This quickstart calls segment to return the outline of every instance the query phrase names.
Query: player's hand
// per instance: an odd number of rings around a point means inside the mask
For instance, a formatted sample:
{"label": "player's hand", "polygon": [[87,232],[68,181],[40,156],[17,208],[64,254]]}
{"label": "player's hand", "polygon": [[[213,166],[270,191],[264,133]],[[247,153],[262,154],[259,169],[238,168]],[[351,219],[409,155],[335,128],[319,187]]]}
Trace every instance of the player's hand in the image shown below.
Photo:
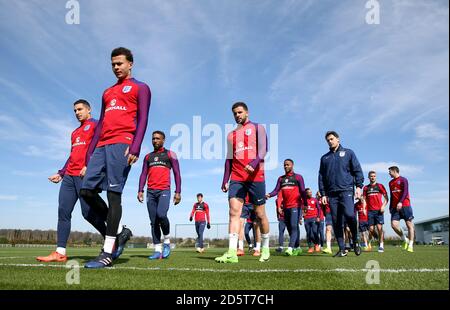
{"label": "player's hand", "polygon": [[397,205],[397,210],[400,210],[402,208],[402,204],[400,201]]}
{"label": "player's hand", "polygon": [[361,200],[362,195],[361,193],[361,189],[360,187],[356,187],[355,196],[355,198]]}
{"label": "player's hand", "polygon": [[189,220],[191,223],[193,219],[192,215],[189,219]]}
{"label": "player's hand", "polygon": [[253,167],[249,165],[246,165],[244,169],[247,173],[251,174],[255,171]]}
{"label": "player's hand", "polygon": [[221,189],[224,193],[228,192],[229,186],[229,185],[230,184],[227,183],[223,184]]}
{"label": "player's hand", "polygon": [[82,178],[85,176],[87,168],[85,165],[81,170],[79,176]]}
{"label": "player's hand", "polygon": [[175,193],[173,201],[174,205],[176,205],[180,203],[181,199],[181,194],[179,193]]}
{"label": "player's hand", "polygon": [[207,229],[210,229],[211,227],[210,223],[207,223]]}
{"label": "player's hand", "polygon": [[128,156],[127,163],[129,165],[131,165],[135,163],[138,159],[138,157],[129,153],[129,147],[127,147],[127,149],[125,151],[124,156]]}
{"label": "player's hand", "polygon": [[385,206],[382,206],[380,210],[380,214],[384,214],[385,208]]}
{"label": "player's hand", "polygon": [[327,196],[323,196],[322,198],[321,196],[321,203],[324,205],[328,204],[328,197]]}
{"label": "player's hand", "polygon": [[54,183],[59,183],[62,179],[62,178],[59,174],[55,174],[53,175],[49,177],[48,176],[48,180],[49,180]]}
{"label": "player's hand", "polygon": [[317,224],[318,223],[320,222],[320,218],[318,216],[316,219]]}
{"label": "player's hand", "polygon": [[266,194],[265,197],[266,199],[270,199],[270,197],[271,199],[270,194]]}
{"label": "player's hand", "polygon": [[143,203],[144,199],[144,193],[142,192],[138,192],[137,197],[138,201],[141,203]]}

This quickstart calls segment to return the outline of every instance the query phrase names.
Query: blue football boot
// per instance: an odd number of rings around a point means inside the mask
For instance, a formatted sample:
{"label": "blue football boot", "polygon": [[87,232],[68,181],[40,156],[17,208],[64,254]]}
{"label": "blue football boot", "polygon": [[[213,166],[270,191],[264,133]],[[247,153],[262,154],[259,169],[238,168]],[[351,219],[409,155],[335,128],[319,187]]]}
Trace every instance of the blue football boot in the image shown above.
{"label": "blue football boot", "polygon": [[100,268],[110,267],[112,266],[112,262],[113,260],[111,254],[105,252],[101,252],[100,255],[93,260],[90,261],[85,264],[85,268],[99,269]]}

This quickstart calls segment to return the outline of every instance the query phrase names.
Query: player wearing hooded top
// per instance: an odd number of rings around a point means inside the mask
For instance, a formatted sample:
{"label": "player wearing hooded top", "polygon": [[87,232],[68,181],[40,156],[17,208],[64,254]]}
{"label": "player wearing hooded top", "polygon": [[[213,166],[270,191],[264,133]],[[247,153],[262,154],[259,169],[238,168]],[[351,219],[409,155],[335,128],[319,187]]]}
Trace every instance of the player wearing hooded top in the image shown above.
{"label": "player wearing hooded top", "polygon": [[[132,78],[133,56],[130,50],[120,47],[113,50],[111,54],[111,63],[113,72],[117,79],[117,83],[105,90],[103,94],[101,114],[95,133],[88,151],[90,158],[80,194],[91,207],[101,212],[107,212],[107,226],[104,246],[99,256],[85,265],[86,268],[103,268],[112,265],[112,254],[120,221],[122,216],[122,193],[132,164],[138,160],[141,146],[147,126],[151,95],[149,87],[144,83]],[[108,206],[99,195],[100,190],[107,190]],[[119,253],[123,250],[119,248]]]}
{"label": "player wearing hooded top", "polygon": [[294,163],[292,159],[286,159],[284,162],[284,166],[285,174],[279,177],[275,189],[270,193],[266,195],[266,198],[275,197],[281,190],[282,196],[283,207],[285,221],[290,237],[289,245],[285,253],[286,256],[299,255],[302,251],[299,244],[299,221],[301,217],[301,205],[307,206],[307,199],[303,177],[299,174],[294,173]]}
{"label": "player wearing hooded top", "polygon": [[210,222],[209,206],[203,199],[203,194],[198,192],[197,196],[197,202],[193,206],[189,219],[189,221],[195,220],[195,227],[198,238],[197,239],[197,246],[196,250],[199,254],[204,252],[203,239],[203,233],[206,225],[207,229],[211,229]]}
{"label": "player wearing hooded top", "polygon": [[[172,168],[176,187],[173,202],[176,206],[181,200],[181,178],[178,160],[174,152],[164,148],[165,136],[164,132],[155,130],[152,134],[152,142],[154,151],[146,155],[144,159],[139,182],[139,188],[137,198],[141,204],[144,200],[144,187],[147,180],[147,207],[151,224],[152,238],[155,249],[154,254],[148,257],[150,260],[168,258],[171,252],[170,243],[170,223],[167,214],[169,209],[171,192],[170,191],[171,184],[170,175],[170,171]],[[161,231],[164,237],[163,244],[161,244]]]}

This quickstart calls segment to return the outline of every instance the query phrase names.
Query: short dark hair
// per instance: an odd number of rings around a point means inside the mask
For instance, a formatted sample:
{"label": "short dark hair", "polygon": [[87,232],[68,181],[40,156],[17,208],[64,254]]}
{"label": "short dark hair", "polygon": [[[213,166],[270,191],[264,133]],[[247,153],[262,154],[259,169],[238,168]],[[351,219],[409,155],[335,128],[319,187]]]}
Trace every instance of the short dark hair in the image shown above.
{"label": "short dark hair", "polygon": [[133,56],[132,52],[128,49],[124,47],[119,47],[114,49],[113,49],[111,53],[111,58],[114,57],[122,55],[124,55],[129,62],[133,62]]}
{"label": "short dark hair", "polygon": [[396,166],[392,166],[387,169],[393,171],[394,171],[398,173],[400,172],[399,168]]}
{"label": "short dark hair", "polygon": [[195,196],[200,197],[204,198],[203,197],[203,194],[201,193],[199,193]]}
{"label": "short dark hair", "polygon": [[376,174],[376,172],[372,170],[373,171],[369,171],[368,176],[370,176],[372,174]]}
{"label": "short dark hair", "polygon": [[305,188],[305,191],[309,191],[307,190],[311,191],[311,189],[309,188]]}
{"label": "short dark hair", "polygon": [[157,130],[153,132],[152,135],[153,137],[154,134],[158,134],[162,136],[164,140],[165,138],[165,133],[163,131]]}
{"label": "short dark hair", "polygon": [[78,104],[82,104],[87,107],[90,108],[91,108],[90,104],[87,100],[83,99],[79,99],[77,100],[73,103],[73,107],[74,106]]}
{"label": "short dark hair", "polygon": [[247,105],[243,102],[238,102],[234,103],[231,109],[232,111],[236,108],[238,107],[242,107],[245,111],[248,111],[248,109]]}
{"label": "short dark hair", "polygon": [[334,137],[339,138],[339,134],[335,131],[327,131],[325,135],[325,139],[328,139],[326,138],[330,135],[336,136]]}
{"label": "short dark hair", "polygon": [[285,159],[284,162],[286,161],[290,161],[293,165],[294,163],[294,161],[292,159],[288,158],[289,159]]}

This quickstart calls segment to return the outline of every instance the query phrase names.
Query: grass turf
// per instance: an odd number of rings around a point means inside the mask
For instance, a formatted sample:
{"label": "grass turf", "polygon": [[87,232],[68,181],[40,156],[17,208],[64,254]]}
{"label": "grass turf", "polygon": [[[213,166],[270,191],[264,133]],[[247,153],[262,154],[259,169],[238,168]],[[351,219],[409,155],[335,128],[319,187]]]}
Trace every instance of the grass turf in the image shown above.
{"label": "grass turf", "polygon": [[[390,246],[385,248],[385,253],[367,252],[358,257],[351,253],[346,258],[335,258],[325,254],[303,254],[297,257],[287,257],[272,250],[270,262],[260,263],[258,259],[247,254],[239,259],[238,264],[218,264],[213,259],[222,254],[225,249],[211,249],[200,255],[192,249],[175,249],[167,260],[150,261],[146,258],[151,252],[146,249],[126,249],[121,257],[115,262],[114,267],[97,270],[80,268],[80,284],[70,285],[66,283],[66,275],[70,270],[66,268],[64,263],[40,263],[35,260],[36,256],[47,255],[54,249],[46,248],[0,248],[0,289],[76,289],[89,290],[93,289],[200,290],[253,290],[260,289],[265,290],[342,289],[346,290],[385,289],[396,289],[415,290],[419,289],[449,290],[449,251],[447,246],[415,246],[415,253],[408,253],[399,247]],[[70,259],[79,262],[81,268],[85,262],[98,254],[98,249],[90,248],[68,248]],[[366,284],[366,263],[372,259],[380,265],[380,284]]]}

